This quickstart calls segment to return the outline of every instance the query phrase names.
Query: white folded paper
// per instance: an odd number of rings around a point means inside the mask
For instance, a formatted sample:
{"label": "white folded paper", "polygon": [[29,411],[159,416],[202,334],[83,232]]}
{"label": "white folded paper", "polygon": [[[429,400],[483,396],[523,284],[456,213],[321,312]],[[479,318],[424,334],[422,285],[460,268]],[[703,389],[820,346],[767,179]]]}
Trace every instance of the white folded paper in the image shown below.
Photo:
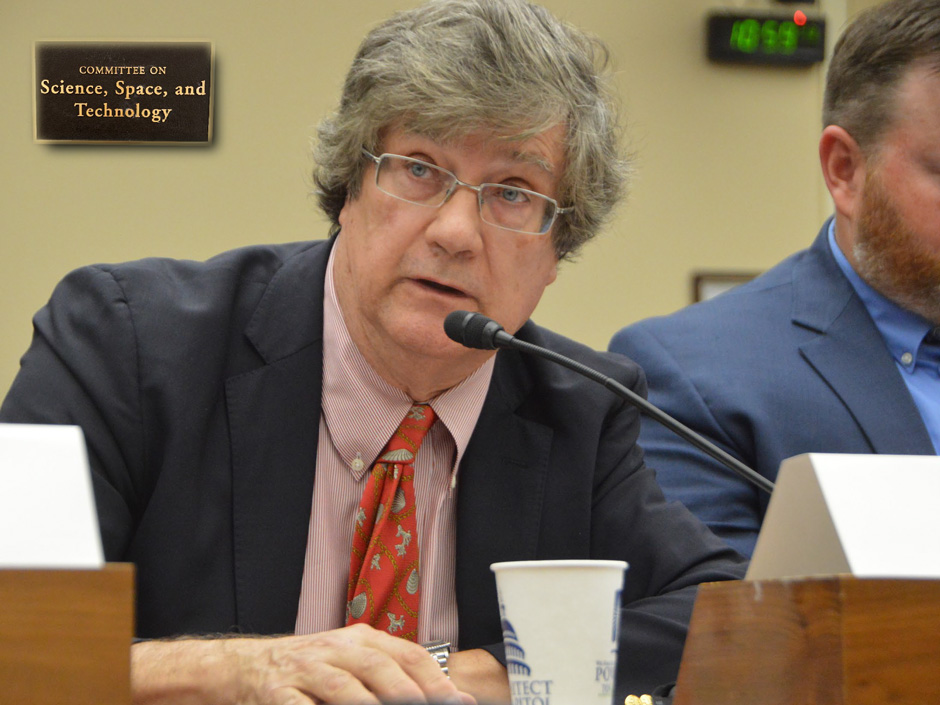
{"label": "white folded paper", "polygon": [[82,431],[76,426],[0,424],[0,568],[101,568],[104,560],[87,455]]}
{"label": "white folded paper", "polygon": [[783,460],[746,578],[755,580],[841,574],[849,574],[862,578],[940,578],[940,456],[823,454],[812,453]]}

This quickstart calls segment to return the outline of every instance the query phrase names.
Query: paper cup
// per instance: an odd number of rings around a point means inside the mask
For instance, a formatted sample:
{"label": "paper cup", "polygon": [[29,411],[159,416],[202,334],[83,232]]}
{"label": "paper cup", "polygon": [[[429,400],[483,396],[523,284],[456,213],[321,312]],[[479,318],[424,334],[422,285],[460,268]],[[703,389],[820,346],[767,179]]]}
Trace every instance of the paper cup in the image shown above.
{"label": "paper cup", "polygon": [[621,561],[595,560],[553,560],[493,563],[490,568],[495,572],[513,705],[610,705],[613,698],[618,642],[620,600],[626,563]]}

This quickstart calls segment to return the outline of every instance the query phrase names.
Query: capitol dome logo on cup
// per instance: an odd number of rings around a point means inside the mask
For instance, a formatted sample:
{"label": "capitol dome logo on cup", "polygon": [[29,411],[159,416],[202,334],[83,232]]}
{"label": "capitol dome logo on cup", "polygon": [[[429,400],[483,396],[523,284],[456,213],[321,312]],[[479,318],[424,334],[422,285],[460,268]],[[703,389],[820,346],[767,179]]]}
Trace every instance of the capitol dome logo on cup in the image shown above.
{"label": "capitol dome logo on cup", "polygon": [[491,567],[495,574],[513,705],[610,705],[613,700],[617,653],[621,594],[626,563],[622,561],[596,560],[549,560],[494,563]]}

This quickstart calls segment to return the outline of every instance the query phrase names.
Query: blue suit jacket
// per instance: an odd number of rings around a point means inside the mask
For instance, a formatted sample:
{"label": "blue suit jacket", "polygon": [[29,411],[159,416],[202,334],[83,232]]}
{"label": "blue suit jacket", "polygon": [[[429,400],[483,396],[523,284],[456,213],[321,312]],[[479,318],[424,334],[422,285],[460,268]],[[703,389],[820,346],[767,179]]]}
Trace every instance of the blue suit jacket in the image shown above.
{"label": "blue suit jacket", "polygon": [[[291,633],[296,619],[310,515],[320,418],[324,276],[330,242],[244,248],[203,263],[159,260],[84,268],[68,275],[36,318],[34,340],[0,413],[3,421],[81,424],[93,464],[97,506],[108,560],[132,561],[137,565],[138,633],[142,636],[216,632]],[[555,365],[510,351],[499,351],[488,396],[458,473],[456,590],[461,648],[482,647],[501,657],[502,632],[491,563],[495,561],[581,557],[623,559],[630,563],[623,595],[621,656],[617,683],[619,698],[675,679],[698,582],[741,577],[744,564],[687,511],[665,501],[636,444],[640,424],[636,412],[605,389]],[[598,367],[642,394],[643,376],[636,366],[588,349],[529,323],[518,335]]]}
{"label": "blue suit jacket", "polygon": [[[723,295],[668,316],[641,321],[616,333],[609,349],[632,357],[648,374],[649,400],[772,481],[782,460],[805,452],[927,454],[935,452],[921,417],[875,325],[833,257],[827,241],[828,221],[810,249],[797,253],[758,278]],[[739,551],[751,555],[769,497],[651,420],[643,418],[640,443],[668,498],[680,500]]]}

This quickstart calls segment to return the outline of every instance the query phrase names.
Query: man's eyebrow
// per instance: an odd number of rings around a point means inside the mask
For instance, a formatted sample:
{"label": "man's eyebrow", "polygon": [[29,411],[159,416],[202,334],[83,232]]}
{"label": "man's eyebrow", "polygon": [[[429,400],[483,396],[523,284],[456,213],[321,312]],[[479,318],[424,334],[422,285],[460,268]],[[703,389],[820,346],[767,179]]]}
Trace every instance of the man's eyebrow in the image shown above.
{"label": "man's eyebrow", "polygon": [[515,151],[511,154],[512,160],[526,163],[530,163],[540,168],[552,176],[555,176],[554,165],[544,157],[536,153],[519,151]]}

